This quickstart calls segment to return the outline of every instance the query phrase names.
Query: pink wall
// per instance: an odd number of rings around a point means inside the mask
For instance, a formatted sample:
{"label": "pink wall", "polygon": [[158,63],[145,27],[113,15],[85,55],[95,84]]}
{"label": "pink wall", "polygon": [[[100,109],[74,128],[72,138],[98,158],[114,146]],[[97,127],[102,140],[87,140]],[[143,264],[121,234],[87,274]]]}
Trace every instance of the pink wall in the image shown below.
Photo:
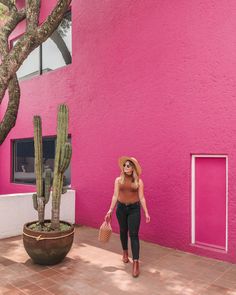
{"label": "pink wall", "polygon": [[[236,262],[235,250],[236,244],[236,204],[235,200],[236,190],[236,147],[235,143],[236,123],[236,19],[235,15],[236,4],[234,0],[177,1],[145,0],[134,1],[76,0],[72,4],[73,22],[73,64],[69,66],[30,80],[21,82],[22,97],[17,125],[0,148],[1,169],[0,174],[0,193],[33,191],[33,187],[10,184],[10,139],[33,136],[32,116],[39,113],[42,117],[45,135],[55,134],[56,110],[58,103],[65,102],[70,106],[70,131],[72,135],[73,152],[72,165],[72,187],[77,190],[76,222],[96,227],[100,225],[108,208],[113,191],[113,182],[119,171],[117,164],[118,157],[122,155],[132,155],[139,159],[143,169],[143,176],[147,202],[152,220],[151,225],[146,225],[143,220],[140,234],[141,238],[167,246]],[[224,154],[229,155],[229,250],[227,254],[198,248],[191,246],[191,153]],[[113,226],[117,231],[117,224],[114,217]]]}

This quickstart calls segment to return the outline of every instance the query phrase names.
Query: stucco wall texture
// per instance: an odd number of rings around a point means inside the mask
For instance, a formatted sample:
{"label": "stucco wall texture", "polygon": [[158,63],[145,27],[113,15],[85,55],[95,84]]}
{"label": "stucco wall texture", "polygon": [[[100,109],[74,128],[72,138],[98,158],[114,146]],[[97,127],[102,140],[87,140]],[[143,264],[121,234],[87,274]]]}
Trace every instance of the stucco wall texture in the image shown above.
{"label": "stucco wall texture", "polygon": [[[14,184],[10,182],[11,168],[11,139],[33,137],[32,116],[38,114],[42,116],[44,135],[54,135],[56,131],[56,110],[59,103],[66,102],[70,108],[70,132],[72,137],[73,153],[71,168],[72,188],[76,190],[76,223],[95,227],[99,227],[109,206],[113,192],[114,180],[120,173],[116,160],[123,155],[132,155],[140,161],[143,171],[142,177],[145,187],[145,195],[152,223],[146,225],[143,217],[140,232],[140,238],[159,244],[236,263],[236,79],[236,2],[232,0],[182,0],[178,1],[144,0],[109,0],[73,0],[72,5],[73,33],[73,61],[71,65],[29,80],[21,82],[21,102],[16,126],[0,148],[0,194],[34,191],[33,186]],[[229,156],[229,209],[228,232],[229,248],[227,253],[198,248],[191,245],[191,154],[223,154]],[[55,2],[43,0],[44,10],[42,19]],[[114,230],[119,230],[115,215],[112,222]],[[7,103],[6,98],[0,110],[2,117]],[[21,32],[19,27],[13,37]]]}

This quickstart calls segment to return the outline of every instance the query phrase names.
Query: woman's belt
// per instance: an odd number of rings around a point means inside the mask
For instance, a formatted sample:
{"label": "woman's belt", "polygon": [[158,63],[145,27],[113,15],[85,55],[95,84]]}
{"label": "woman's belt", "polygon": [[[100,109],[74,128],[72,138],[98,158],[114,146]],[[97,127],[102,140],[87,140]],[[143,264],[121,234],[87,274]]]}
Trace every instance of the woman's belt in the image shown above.
{"label": "woman's belt", "polygon": [[139,201],[132,203],[128,202],[130,203],[125,203],[118,201],[116,201],[120,204],[126,206],[139,205],[140,205],[140,201]]}

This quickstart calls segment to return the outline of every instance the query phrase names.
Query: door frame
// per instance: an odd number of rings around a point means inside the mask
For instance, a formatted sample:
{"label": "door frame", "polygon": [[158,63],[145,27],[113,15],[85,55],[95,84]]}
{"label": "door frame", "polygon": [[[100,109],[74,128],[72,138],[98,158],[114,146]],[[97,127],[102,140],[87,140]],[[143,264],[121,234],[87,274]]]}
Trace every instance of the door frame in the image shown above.
{"label": "door frame", "polygon": [[[191,244],[195,244],[196,246],[195,233],[195,165],[196,167],[195,162],[196,158],[225,158],[226,160],[226,237],[225,250],[227,253],[228,249],[228,156],[226,155],[198,154],[192,154],[191,157]],[[209,249],[211,249],[210,246]]]}

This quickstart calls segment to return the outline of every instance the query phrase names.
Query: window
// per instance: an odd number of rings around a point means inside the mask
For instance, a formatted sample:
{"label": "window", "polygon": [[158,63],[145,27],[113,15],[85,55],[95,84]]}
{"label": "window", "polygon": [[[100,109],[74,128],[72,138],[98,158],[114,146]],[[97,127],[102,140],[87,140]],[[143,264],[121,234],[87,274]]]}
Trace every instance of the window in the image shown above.
{"label": "window", "polygon": [[[20,68],[17,72],[17,76],[19,80],[24,80],[34,76],[43,74],[43,73],[51,71],[72,63],[72,28],[71,11],[69,11],[64,17],[61,23],[57,29],[46,41],[33,51],[31,53],[23,63]],[[13,43],[13,46],[17,41],[16,39]]]}
{"label": "window", "polygon": [[[35,184],[36,182],[34,170],[34,143],[33,139],[23,139],[19,140],[13,140],[13,161],[12,178],[13,182],[18,183],[31,184]],[[56,144],[56,137],[43,137],[43,169],[50,168],[53,172],[54,168],[54,163]],[[71,182],[70,169],[70,165],[65,172],[65,185],[69,186]],[[69,142],[71,142],[71,138],[69,136]]]}

